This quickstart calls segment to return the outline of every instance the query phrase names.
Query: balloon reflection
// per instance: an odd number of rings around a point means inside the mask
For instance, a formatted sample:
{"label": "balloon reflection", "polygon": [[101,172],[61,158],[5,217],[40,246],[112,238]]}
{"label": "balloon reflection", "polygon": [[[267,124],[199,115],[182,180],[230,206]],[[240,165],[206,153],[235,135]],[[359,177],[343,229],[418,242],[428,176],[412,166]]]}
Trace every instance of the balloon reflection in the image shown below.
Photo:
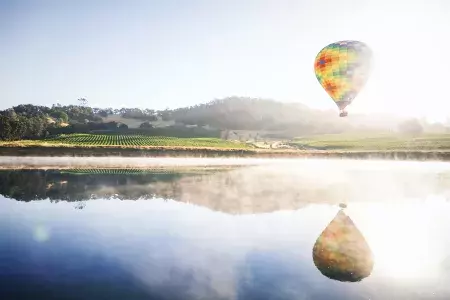
{"label": "balloon reflection", "polygon": [[340,281],[351,282],[359,281],[367,277],[371,274],[374,264],[372,252],[364,237],[350,218],[341,209],[320,235],[317,240],[313,248],[313,257],[314,263],[320,272],[328,278]]}

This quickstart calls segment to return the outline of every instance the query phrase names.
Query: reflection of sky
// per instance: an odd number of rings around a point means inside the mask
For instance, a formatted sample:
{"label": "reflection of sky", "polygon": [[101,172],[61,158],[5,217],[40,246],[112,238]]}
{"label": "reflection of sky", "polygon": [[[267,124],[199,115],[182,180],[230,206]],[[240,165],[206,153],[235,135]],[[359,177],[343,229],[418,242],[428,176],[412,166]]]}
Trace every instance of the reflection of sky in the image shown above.
{"label": "reflection of sky", "polygon": [[[195,185],[190,181],[181,181],[183,202],[162,199],[131,201],[107,200],[88,200],[83,210],[75,209],[76,203],[41,201],[24,202],[0,198],[0,300],[14,289],[26,298],[59,299],[102,299],[284,299],[449,299],[450,291],[446,286],[450,275],[450,258],[447,258],[450,205],[447,201],[449,187],[448,176],[449,164],[400,162],[300,160],[296,161],[278,160],[265,166],[241,169],[222,175],[211,175]],[[359,283],[345,283],[329,280],[316,269],[312,260],[312,248],[318,236],[336,214],[338,207],[324,203],[338,203],[347,198],[349,206],[346,211],[366,238],[375,256],[375,265],[372,275]],[[223,210],[234,203],[249,209],[241,209],[248,213],[260,206],[286,209],[262,214],[232,215],[210,209]],[[317,203],[299,209],[299,197]]]}
{"label": "reflection of sky", "polygon": [[103,200],[89,201],[83,210],[76,210],[73,203],[40,201],[26,203],[0,198],[0,243],[7,246],[0,248],[0,290],[8,292],[16,289],[25,296],[27,291],[36,296],[60,300],[64,294],[92,298],[96,295],[110,299],[147,299],[144,295],[153,299],[290,299],[389,299],[414,298],[420,292],[423,297],[432,296],[433,291],[438,298],[450,295],[450,290],[445,290],[445,247],[449,244],[447,216],[450,212],[450,203],[437,199],[418,202],[391,204],[351,204],[347,212],[367,239],[375,255],[375,267],[372,275],[360,283],[349,284],[330,280],[320,274],[313,264],[311,251],[317,237],[337,212],[337,207],[317,204],[295,211],[282,211],[256,215],[232,216],[189,204],[161,200],[133,201]]}

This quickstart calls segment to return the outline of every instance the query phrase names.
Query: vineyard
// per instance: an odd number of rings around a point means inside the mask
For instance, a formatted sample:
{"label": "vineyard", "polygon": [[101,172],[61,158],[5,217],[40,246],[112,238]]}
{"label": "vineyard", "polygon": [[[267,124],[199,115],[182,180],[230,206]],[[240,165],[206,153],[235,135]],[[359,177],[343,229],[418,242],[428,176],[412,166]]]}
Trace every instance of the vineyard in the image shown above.
{"label": "vineyard", "polygon": [[188,138],[142,135],[134,132],[126,134],[97,133],[83,134],[64,134],[36,140],[0,141],[0,156],[113,156],[136,157],[146,156],[177,157],[221,157],[225,156],[240,157],[306,157],[330,157],[334,155],[340,157],[350,157],[376,156],[399,159],[408,155],[408,159],[435,159],[450,160],[450,134],[423,134],[416,136],[408,136],[396,134],[341,134],[306,136],[286,142],[291,148],[287,149],[261,149],[252,144],[235,141],[229,141],[216,138]]}
{"label": "vineyard", "polygon": [[72,134],[68,135],[60,135],[42,140],[41,143],[88,146],[114,146],[137,147],[146,147],[150,146],[163,147],[173,147],[222,148],[243,149],[250,148],[250,146],[243,143],[222,140],[217,138],[187,138],[165,137],[139,135],[115,134]]}
{"label": "vineyard", "polygon": [[65,174],[65,173],[69,174],[78,175],[127,175],[125,176],[134,175],[161,174],[176,173],[176,170],[161,170],[143,169],[127,168],[122,169],[69,169],[60,171],[59,173]]}

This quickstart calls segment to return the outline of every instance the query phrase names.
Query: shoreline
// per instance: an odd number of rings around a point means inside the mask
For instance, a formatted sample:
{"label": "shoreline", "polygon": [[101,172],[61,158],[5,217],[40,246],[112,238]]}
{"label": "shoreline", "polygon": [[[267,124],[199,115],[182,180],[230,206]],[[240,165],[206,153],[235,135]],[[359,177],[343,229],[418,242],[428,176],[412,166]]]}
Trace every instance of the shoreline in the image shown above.
{"label": "shoreline", "polygon": [[27,147],[0,147],[0,157],[103,157],[175,157],[198,158],[281,158],[319,158],[342,159],[371,159],[394,160],[437,161],[450,161],[450,151],[432,150],[321,150],[295,150],[237,149],[205,148],[169,147],[158,147],[136,148],[114,147],[52,147],[31,146]]}

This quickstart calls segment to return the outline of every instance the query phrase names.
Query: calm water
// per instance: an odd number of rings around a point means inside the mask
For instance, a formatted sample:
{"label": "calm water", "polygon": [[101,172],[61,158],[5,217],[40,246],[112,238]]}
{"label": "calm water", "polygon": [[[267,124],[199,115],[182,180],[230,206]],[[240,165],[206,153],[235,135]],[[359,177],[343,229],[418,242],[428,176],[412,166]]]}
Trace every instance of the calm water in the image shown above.
{"label": "calm water", "polygon": [[[332,161],[304,160],[212,170],[179,171],[171,169],[157,171],[89,170],[58,170],[0,171],[0,299],[304,299],[450,299],[450,165],[443,163]],[[365,238],[373,254],[374,267],[370,275],[358,282],[344,282],[324,276],[315,264],[312,252],[317,239],[337,213],[341,202],[348,204],[345,212]]]}

